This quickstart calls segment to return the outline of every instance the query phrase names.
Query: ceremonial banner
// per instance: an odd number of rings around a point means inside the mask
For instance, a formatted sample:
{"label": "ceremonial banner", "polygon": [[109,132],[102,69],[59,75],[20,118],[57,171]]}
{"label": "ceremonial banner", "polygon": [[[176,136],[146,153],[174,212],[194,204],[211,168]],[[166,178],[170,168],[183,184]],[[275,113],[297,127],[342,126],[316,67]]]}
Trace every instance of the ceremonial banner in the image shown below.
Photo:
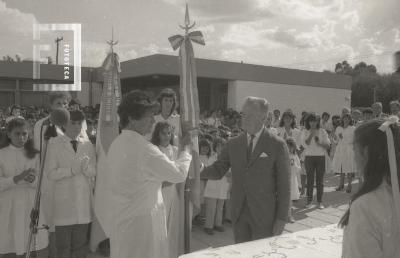
{"label": "ceremonial banner", "polygon": [[97,164],[97,172],[94,199],[94,207],[95,219],[92,224],[90,244],[90,248],[93,252],[96,251],[98,244],[109,237],[110,229],[111,213],[109,195],[110,197],[110,183],[112,179],[112,171],[107,161],[107,153],[112,142],[119,135],[119,121],[117,113],[117,109],[121,101],[120,70],[119,58],[116,53],[111,52],[106,58],[102,66],[104,70],[104,83],[100,108],[96,142]]}
{"label": "ceremonial banner", "polygon": [[[193,128],[197,128],[199,123],[199,105],[197,85],[197,78],[194,54],[193,47],[191,41],[205,46],[205,43],[202,34],[200,31],[189,32],[190,29],[194,27],[195,23],[190,26],[188,7],[186,4],[185,21],[185,26],[181,26],[181,28],[185,29],[185,35],[176,35],[169,38],[169,40],[174,50],[179,49],[180,92],[180,111],[181,125],[185,126],[188,125]],[[188,197],[190,197],[190,200],[195,209],[200,210],[200,167],[198,141],[197,133],[192,133],[192,162],[189,171],[188,179],[186,182],[185,193],[189,191],[190,195],[185,194],[185,215],[185,228],[184,232],[185,240],[185,253],[190,252],[190,239],[191,219]]]}

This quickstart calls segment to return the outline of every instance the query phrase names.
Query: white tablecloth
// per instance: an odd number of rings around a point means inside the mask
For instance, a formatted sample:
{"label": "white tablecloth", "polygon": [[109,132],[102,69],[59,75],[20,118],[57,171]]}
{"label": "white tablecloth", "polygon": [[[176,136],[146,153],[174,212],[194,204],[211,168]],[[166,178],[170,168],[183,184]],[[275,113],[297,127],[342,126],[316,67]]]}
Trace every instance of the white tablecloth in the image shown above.
{"label": "white tablecloth", "polygon": [[332,225],[306,230],[265,239],[238,244],[212,249],[208,249],[184,255],[180,258],[201,258],[203,257],[226,258],[235,257],[233,258],[243,257],[260,258],[264,257],[273,258],[340,258],[341,256],[343,230],[338,228],[336,223]]}

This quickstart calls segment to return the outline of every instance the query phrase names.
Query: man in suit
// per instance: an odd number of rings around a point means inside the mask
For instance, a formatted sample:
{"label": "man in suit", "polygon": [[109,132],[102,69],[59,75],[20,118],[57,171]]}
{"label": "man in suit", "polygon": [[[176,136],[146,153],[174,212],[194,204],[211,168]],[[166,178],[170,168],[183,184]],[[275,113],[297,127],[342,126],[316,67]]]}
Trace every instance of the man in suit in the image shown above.
{"label": "man in suit", "polygon": [[268,103],[266,99],[254,97],[247,97],[242,110],[242,127],[245,133],[229,141],[214,164],[204,169],[201,174],[201,179],[217,180],[222,178],[230,168],[232,172],[231,209],[235,241],[237,243],[255,240],[281,234],[286,223],[290,204],[290,169],[288,149],[284,141],[268,132],[264,126],[268,111]]}

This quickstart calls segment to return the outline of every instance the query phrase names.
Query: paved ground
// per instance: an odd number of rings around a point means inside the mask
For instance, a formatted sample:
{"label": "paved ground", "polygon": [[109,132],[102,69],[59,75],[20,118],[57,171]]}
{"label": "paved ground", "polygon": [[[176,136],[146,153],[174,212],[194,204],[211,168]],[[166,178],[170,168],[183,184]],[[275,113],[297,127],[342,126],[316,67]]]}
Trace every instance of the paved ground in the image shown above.
{"label": "paved ground", "polygon": [[[314,206],[308,209],[304,209],[305,203],[304,199],[298,201],[295,205],[295,211],[293,215],[296,221],[297,222],[287,224],[285,228],[285,232],[294,232],[322,226],[330,224],[338,223],[348,206],[348,202],[351,194],[343,192],[336,192],[335,189],[338,183],[338,176],[328,175],[325,179],[325,184],[323,202],[326,208],[321,211]],[[202,227],[196,226],[193,227],[191,246],[192,251],[195,251],[207,248],[224,246],[234,244],[233,237],[232,226],[229,224],[224,224],[226,231],[222,233],[215,232],[213,236],[208,235],[204,233]],[[87,258],[101,258],[100,254],[90,254]],[[358,189],[357,181],[353,181],[353,192]]]}

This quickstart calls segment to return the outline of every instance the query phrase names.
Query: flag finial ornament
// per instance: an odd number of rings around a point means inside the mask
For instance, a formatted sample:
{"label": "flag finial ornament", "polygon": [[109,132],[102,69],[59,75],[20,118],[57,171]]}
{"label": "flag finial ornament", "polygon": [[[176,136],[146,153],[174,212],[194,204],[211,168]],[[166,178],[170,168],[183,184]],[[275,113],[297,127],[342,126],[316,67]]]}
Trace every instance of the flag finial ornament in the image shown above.
{"label": "flag finial ornament", "polygon": [[188,35],[189,31],[190,30],[195,27],[196,23],[194,22],[191,24],[189,13],[189,10],[188,5],[186,2],[185,15],[185,20],[184,22],[185,26],[180,25],[181,28],[185,30],[185,35]]}
{"label": "flag finial ornament", "polygon": [[112,26],[112,36],[111,40],[107,41],[107,44],[109,44],[111,48],[111,52],[113,53],[113,46],[119,43],[117,42],[119,41],[114,41],[114,37],[113,28]]}

